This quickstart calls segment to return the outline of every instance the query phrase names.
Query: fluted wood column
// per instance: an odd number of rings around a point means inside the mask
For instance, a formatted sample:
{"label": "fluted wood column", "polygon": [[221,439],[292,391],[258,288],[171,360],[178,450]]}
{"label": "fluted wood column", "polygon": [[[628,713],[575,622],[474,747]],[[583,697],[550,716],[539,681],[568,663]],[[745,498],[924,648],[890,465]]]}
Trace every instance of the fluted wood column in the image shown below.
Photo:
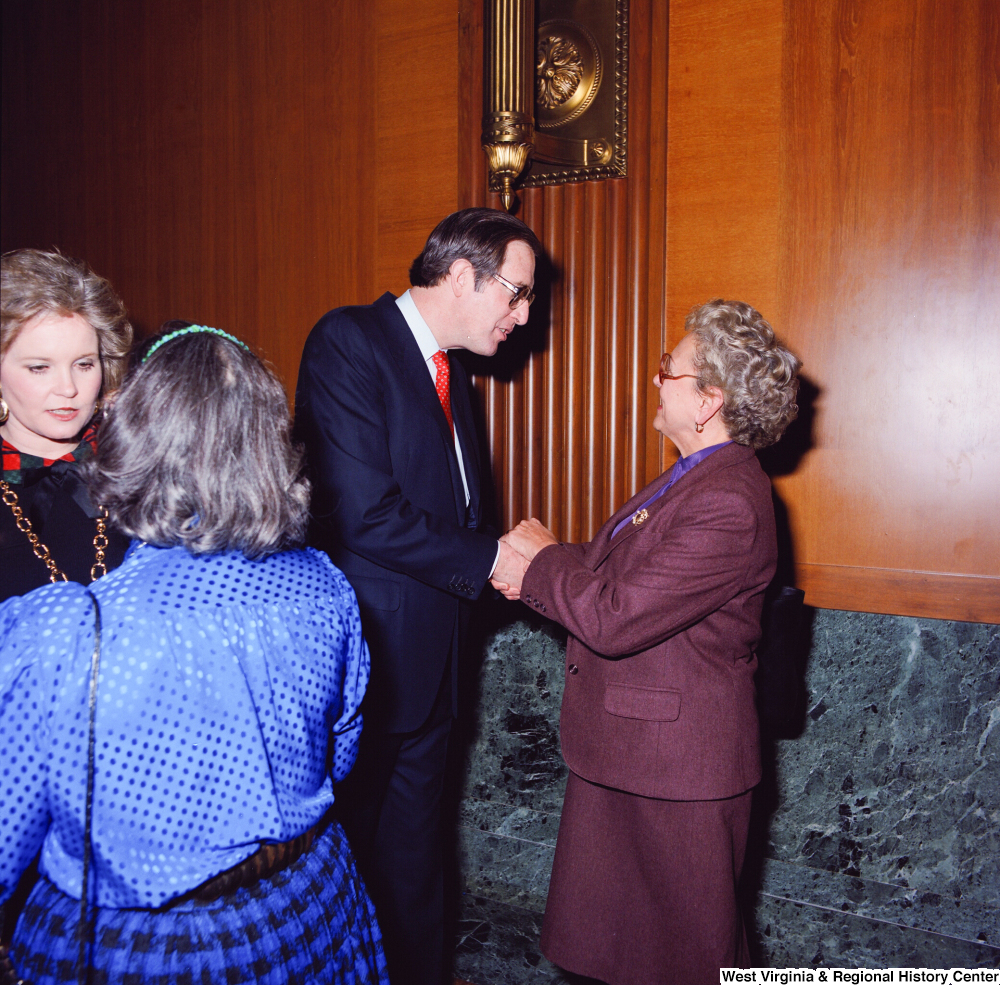
{"label": "fluted wood column", "polygon": [[[540,273],[541,288],[528,325],[504,344],[497,358],[473,366],[482,397],[501,522],[508,526],[529,515],[537,516],[565,540],[588,540],[619,505],[663,469],[661,442],[650,424],[657,401],[651,383],[664,341],[666,58],[667,5],[647,0],[633,0],[630,6],[629,171],[627,178],[548,186],[521,191],[519,216],[540,236],[552,269]],[[499,196],[488,194],[485,172],[470,141],[461,151],[460,197],[463,205],[484,204],[502,208]],[[463,5],[463,38],[474,38],[477,13],[469,3]],[[482,62],[474,47],[464,56],[462,88]],[[467,98],[465,132],[474,127],[475,97]]]}

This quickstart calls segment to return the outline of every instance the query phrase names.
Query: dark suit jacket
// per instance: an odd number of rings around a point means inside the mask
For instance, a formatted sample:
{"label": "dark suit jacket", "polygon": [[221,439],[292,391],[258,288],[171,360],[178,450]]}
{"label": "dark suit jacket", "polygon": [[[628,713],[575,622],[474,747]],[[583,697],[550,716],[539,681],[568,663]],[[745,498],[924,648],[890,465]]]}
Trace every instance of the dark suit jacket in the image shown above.
{"label": "dark suit jacket", "polygon": [[759,745],[753,681],[764,591],[775,572],[777,549],[770,486],[751,449],[733,444],[720,449],[690,471],[649,508],[649,519],[609,540],[612,530],[668,480],[666,473],[645,488],[611,518],[588,545],[553,545],[536,554],[523,582],[521,600],[568,628],[567,672],[561,719],[561,743],[566,762],[577,775],[596,783],[648,797],[677,800],[709,800],[734,796],[754,786],[760,779]]}
{"label": "dark suit jacket", "polygon": [[411,330],[388,292],[373,305],[341,308],[327,313],[312,330],[304,349],[296,395],[296,438],[305,444],[314,485],[312,542],[326,551],[346,575],[358,595],[365,635],[372,651],[372,678],[365,710],[370,723],[392,733],[418,729],[430,713],[450,651],[457,646],[464,617],[463,604],[477,597],[487,582],[497,552],[497,540],[480,532],[481,486],[478,450],[467,377],[459,361],[450,359],[452,413],[462,449],[470,496],[468,512],[452,436],[431,379]]}

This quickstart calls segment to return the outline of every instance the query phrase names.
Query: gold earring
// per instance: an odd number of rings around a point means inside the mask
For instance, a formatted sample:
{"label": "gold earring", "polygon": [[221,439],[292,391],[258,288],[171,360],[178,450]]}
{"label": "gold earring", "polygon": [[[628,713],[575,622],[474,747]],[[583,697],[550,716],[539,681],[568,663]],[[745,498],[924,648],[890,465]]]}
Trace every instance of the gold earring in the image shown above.
{"label": "gold earring", "polygon": [[7,422],[9,415],[9,408],[2,396],[0,394],[0,426]]}
{"label": "gold earring", "polygon": [[695,421],[695,429],[697,433],[702,433],[704,430],[704,425]]}

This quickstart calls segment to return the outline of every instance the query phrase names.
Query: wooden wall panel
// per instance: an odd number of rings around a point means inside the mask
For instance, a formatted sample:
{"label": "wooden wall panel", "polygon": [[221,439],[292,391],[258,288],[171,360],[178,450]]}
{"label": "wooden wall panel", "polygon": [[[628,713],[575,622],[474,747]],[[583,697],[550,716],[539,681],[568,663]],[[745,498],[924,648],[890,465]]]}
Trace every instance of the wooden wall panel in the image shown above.
{"label": "wooden wall panel", "polygon": [[458,95],[459,75],[456,1],[433,0],[378,0],[378,190],[373,204],[378,212],[378,247],[373,257],[378,273],[375,295],[391,289],[397,296],[409,286],[408,271],[411,262],[421,250],[431,229],[445,216],[457,208],[458,170]]}
{"label": "wooden wall panel", "polygon": [[187,317],[228,328],[253,342],[274,362],[289,389],[294,385],[303,340],[318,317],[335,304],[368,302],[387,289],[405,289],[408,266],[433,224],[457,206],[458,35],[455,0],[343,0],[287,0],[261,5],[232,0],[116,3],[111,0],[3,0],[3,117],[2,248],[57,246],[88,261],[117,285],[141,329],[152,332],[167,317]]}
{"label": "wooden wall panel", "polygon": [[820,0],[810,5],[769,0],[671,0],[667,334],[677,337],[687,308],[712,296],[740,297],[758,306],[805,361],[805,418],[770,459],[779,495],[788,510],[797,575],[811,605],[1000,622],[1000,526],[995,519],[1000,485],[1000,440],[995,423],[1000,393],[1000,118],[998,9],[995,3],[937,4],[929,0]]}
{"label": "wooden wall panel", "polygon": [[[779,485],[790,504],[804,587],[821,604],[947,614],[1000,621],[1000,524],[996,519],[1000,485],[1000,438],[995,424],[1000,401],[1000,81],[999,8],[991,2],[943,5],[921,0],[881,4],[828,3],[790,8],[786,30],[786,148],[790,162],[783,185],[785,245],[779,278],[802,353],[818,387],[814,447],[801,468]],[[847,570],[853,568],[871,572],[860,584]]]}
{"label": "wooden wall panel", "polygon": [[[689,308],[714,296],[746,299],[761,310],[805,361],[802,419],[766,461],[787,514],[794,572],[811,605],[1000,622],[1000,525],[995,520],[1000,484],[1000,437],[994,424],[1000,390],[1000,159],[999,8],[986,0],[951,6],[924,0],[821,0],[809,5],[780,0],[672,0],[668,4],[633,3],[628,179],[598,185],[537,189],[524,193],[523,216],[540,234],[557,268],[547,305],[533,314],[534,339],[504,367],[483,368],[482,386],[505,523],[535,513],[570,540],[587,538],[603,518],[673,457],[648,426],[655,399],[647,382],[662,343],[675,344]],[[483,171],[477,152],[479,121],[469,101],[461,166]],[[488,201],[481,180],[464,185],[463,202]]]}
{"label": "wooden wall panel", "polygon": [[684,319],[692,307],[716,297],[737,298],[756,306],[780,331],[787,321],[777,287],[781,177],[780,146],[783,15],[781,0],[735,0],[707,3],[702,0],[671,0],[669,63],[667,284],[667,343],[671,348],[682,337]]}
{"label": "wooden wall panel", "polygon": [[[992,0],[940,5],[932,0],[712,0],[632,0],[628,178],[524,193],[521,213],[546,243],[555,268],[527,329],[515,333],[492,363],[476,365],[504,523],[537,514],[566,538],[581,539],[673,457],[649,426],[656,399],[649,381],[664,343],[676,342],[689,307],[716,295],[743,297],[759,307],[805,359],[808,382],[805,419],[771,466],[789,517],[797,574],[813,605],[1000,621],[1000,527],[994,519],[999,484],[1000,276],[1000,10]],[[114,280],[143,330],[176,315],[216,323],[255,341],[292,384],[304,335],[326,308],[405,288],[407,267],[434,221],[461,204],[490,203],[481,149],[482,4],[477,0],[290,0],[251,6],[235,0],[115,3],[110,0],[3,0],[2,248],[60,245]]]}
{"label": "wooden wall panel", "polygon": [[[664,331],[663,290],[665,235],[666,56],[667,6],[650,0],[633,0],[630,6],[629,177],[622,179],[535,188],[522,192],[519,215],[537,232],[546,249],[552,270],[539,276],[541,288],[528,325],[514,333],[491,361],[470,361],[483,399],[502,523],[507,526],[533,514],[567,540],[587,540],[623,501],[662,470],[660,439],[650,426],[657,399],[651,383],[662,349]],[[484,158],[478,146],[482,98],[469,98],[464,105],[461,129],[466,135],[461,166],[470,169],[462,203],[499,205],[499,199],[486,193]],[[481,93],[481,58],[472,53],[462,67],[472,92]],[[473,3],[463,3],[463,21],[472,27],[478,15]]]}

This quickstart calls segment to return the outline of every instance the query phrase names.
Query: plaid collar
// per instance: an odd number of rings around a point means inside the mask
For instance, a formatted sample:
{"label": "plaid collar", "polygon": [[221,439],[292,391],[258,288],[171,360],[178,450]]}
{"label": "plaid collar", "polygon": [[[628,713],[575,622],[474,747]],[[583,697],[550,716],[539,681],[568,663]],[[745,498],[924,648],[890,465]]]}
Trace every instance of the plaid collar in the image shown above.
{"label": "plaid collar", "polygon": [[2,479],[10,484],[20,485],[24,483],[25,473],[32,470],[50,467],[56,462],[78,463],[85,461],[93,455],[96,447],[97,424],[91,424],[85,431],[80,442],[74,450],[56,459],[49,459],[20,452],[4,438],[2,442]]}

